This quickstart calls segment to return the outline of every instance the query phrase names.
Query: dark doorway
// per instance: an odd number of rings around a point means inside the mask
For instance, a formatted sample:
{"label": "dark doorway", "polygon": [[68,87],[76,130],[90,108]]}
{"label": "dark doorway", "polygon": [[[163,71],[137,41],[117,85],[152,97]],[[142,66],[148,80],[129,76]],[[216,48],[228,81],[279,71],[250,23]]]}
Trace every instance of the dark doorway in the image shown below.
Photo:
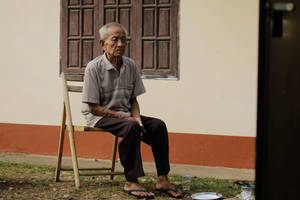
{"label": "dark doorway", "polygon": [[295,0],[284,1],[268,0],[260,0],[260,28],[259,71],[258,108],[257,149],[256,178],[256,200],[283,200],[300,199],[300,166],[299,162],[300,158],[300,2]]}

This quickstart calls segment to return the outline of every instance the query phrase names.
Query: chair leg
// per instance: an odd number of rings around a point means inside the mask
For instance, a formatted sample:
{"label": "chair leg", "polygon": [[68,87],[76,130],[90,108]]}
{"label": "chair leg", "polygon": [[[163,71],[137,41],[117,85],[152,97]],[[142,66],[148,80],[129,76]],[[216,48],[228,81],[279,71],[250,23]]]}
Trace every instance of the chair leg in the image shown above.
{"label": "chair leg", "polygon": [[75,144],[74,135],[74,131],[73,127],[68,127],[69,137],[71,151],[72,157],[73,168],[75,179],[75,184],[76,188],[79,188],[80,187],[79,172],[78,167],[78,163],[76,151]]}
{"label": "chair leg", "polygon": [[63,104],[62,117],[61,125],[60,130],[59,146],[58,149],[58,156],[56,168],[55,177],[55,181],[57,182],[59,181],[60,173],[62,158],[63,148],[65,132],[66,124],[65,126],[66,119],[66,115],[65,104]]}
{"label": "chair leg", "polygon": [[[116,153],[118,141],[118,137],[116,136],[114,137],[113,146],[112,152],[111,167],[111,172],[114,173],[115,169]],[[110,179],[113,180],[114,176],[112,173]]]}

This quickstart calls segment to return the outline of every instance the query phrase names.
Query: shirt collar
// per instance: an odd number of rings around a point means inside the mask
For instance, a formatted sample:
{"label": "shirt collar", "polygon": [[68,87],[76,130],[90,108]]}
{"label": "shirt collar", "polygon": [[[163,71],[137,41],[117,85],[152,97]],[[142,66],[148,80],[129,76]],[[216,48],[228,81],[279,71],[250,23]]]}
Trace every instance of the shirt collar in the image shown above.
{"label": "shirt collar", "polygon": [[[115,69],[116,70],[115,68],[110,62],[107,58],[106,53],[104,53],[103,56],[103,62],[104,60],[106,70],[111,70]],[[122,63],[121,70],[125,64],[124,61],[123,56],[122,59]]]}

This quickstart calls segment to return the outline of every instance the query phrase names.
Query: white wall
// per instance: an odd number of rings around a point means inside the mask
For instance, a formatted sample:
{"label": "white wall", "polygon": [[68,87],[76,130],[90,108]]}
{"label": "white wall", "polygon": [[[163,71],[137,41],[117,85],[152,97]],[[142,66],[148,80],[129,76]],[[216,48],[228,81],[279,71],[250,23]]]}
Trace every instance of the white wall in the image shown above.
{"label": "white wall", "polygon": [[[256,122],[258,31],[258,0],[180,0],[180,51],[179,55],[180,81],[154,80],[143,80],[148,92],[139,98],[143,114],[160,117],[167,123],[169,131],[187,133],[250,136],[255,136]],[[61,105],[61,83],[59,77],[59,0],[11,0],[3,2],[0,11],[0,22],[2,26],[0,41],[1,68],[0,79],[1,100],[0,111],[0,122],[15,123],[57,125],[59,124]],[[74,105],[75,121],[83,124],[83,120],[80,116],[80,97],[76,96]]]}
{"label": "white wall", "polygon": [[59,74],[59,0],[12,0],[1,2],[0,13],[1,34],[0,41],[1,68],[0,79],[1,100],[0,111],[0,122],[42,124],[58,124],[58,113],[61,106],[59,101],[61,90],[58,74]]}
{"label": "white wall", "polygon": [[[258,42],[258,0],[229,0],[225,1],[219,0],[181,0],[180,19],[180,81],[157,81],[147,80],[145,81],[148,91],[147,95],[141,98],[142,102],[143,111],[157,116],[162,116],[168,123],[170,131],[180,132],[218,134],[248,136],[255,136],[256,122],[257,74]],[[154,110],[150,105],[156,106]]]}

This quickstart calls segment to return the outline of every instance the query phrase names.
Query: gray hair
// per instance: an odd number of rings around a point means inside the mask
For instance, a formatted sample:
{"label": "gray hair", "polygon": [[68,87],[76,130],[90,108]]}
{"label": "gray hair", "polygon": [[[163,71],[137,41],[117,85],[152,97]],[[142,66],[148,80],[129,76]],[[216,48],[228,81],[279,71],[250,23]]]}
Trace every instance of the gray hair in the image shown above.
{"label": "gray hair", "polygon": [[127,38],[128,33],[126,28],[121,24],[116,22],[112,22],[107,24],[106,24],[99,29],[99,32],[100,40],[105,40],[107,37],[107,29],[112,26],[117,26],[121,28],[122,28],[125,33],[125,34]]}

